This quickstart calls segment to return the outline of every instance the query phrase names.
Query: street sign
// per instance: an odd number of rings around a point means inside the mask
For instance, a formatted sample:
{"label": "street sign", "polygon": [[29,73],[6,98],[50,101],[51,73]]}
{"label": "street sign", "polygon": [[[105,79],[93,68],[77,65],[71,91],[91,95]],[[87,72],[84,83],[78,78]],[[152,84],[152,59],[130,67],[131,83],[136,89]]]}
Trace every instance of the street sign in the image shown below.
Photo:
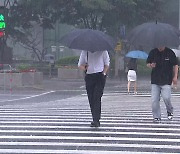
{"label": "street sign", "polygon": [[57,47],[55,46],[51,46],[51,50],[52,52],[56,52]]}
{"label": "street sign", "polygon": [[121,41],[119,41],[116,46],[115,49],[115,51],[118,51],[116,52],[121,51],[122,47],[122,45]]}

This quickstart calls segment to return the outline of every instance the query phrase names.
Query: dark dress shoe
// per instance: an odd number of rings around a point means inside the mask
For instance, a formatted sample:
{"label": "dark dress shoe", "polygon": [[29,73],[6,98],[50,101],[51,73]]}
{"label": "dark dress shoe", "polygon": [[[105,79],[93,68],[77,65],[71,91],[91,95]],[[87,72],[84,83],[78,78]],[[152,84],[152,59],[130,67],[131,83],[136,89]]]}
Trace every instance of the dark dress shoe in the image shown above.
{"label": "dark dress shoe", "polygon": [[91,127],[100,127],[100,122],[98,121],[95,121],[91,122],[90,128]]}

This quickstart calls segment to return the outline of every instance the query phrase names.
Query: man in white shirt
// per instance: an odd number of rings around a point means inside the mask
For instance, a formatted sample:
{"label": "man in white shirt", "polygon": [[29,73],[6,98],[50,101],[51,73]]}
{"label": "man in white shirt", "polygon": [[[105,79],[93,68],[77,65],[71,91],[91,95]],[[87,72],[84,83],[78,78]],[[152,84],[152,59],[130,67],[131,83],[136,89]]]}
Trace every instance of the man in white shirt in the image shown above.
{"label": "man in white shirt", "polygon": [[91,53],[93,52],[82,51],[79,59],[78,66],[80,69],[86,72],[85,79],[86,89],[90,106],[92,115],[93,121],[90,126],[93,127],[98,127],[100,126],[101,110],[101,97],[102,97],[105,84],[106,80],[106,75],[109,67],[110,61],[109,55],[107,51],[98,51]]}

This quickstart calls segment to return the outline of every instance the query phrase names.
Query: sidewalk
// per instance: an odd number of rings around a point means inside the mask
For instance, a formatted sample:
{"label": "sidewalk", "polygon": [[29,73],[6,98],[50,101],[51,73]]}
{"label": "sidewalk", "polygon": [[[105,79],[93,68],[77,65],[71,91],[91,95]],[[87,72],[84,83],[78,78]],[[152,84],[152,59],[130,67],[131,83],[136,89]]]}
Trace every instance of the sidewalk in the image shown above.
{"label": "sidewalk", "polygon": [[[13,86],[12,91],[19,91],[24,90],[28,91],[29,90],[33,91],[38,90],[48,91],[53,90],[76,90],[85,89],[85,86],[84,79],[59,79],[55,77],[56,78],[44,78],[42,82],[42,85],[27,86],[21,87],[14,87]],[[106,84],[105,86],[105,90],[117,91],[122,92],[122,91],[126,92],[127,90],[127,79],[121,80],[118,78],[107,78]],[[137,81],[137,91],[142,92],[150,92],[151,86],[150,78],[139,78]],[[180,92],[180,84],[178,83],[176,92]],[[5,88],[1,87],[0,88],[1,91]],[[5,90],[9,91],[9,87]],[[132,89],[133,87],[133,83],[131,87]]]}
{"label": "sidewalk", "polygon": [[[78,88],[85,85],[84,80],[85,79],[63,79],[63,80],[56,78],[52,78],[50,79],[44,79],[43,82],[42,88],[48,90],[67,90],[80,89]],[[107,78],[107,79],[106,83],[105,88],[110,88],[116,90],[126,90],[127,88],[127,80],[121,80],[117,78],[115,79]],[[145,78],[141,79],[140,78],[137,82],[137,87],[142,90],[145,89],[145,90],[150,89],[150,80]]]}
{"label": "sidewalk", "polygon": [[[86,85],[85,84],[84,79],[66,79],[50,78],[45,78],[43,81],[42,85],[39,86],[40,89],[47,90],[77,90],[81,87]],[[127,79],[121,80],[118,78],[107,78],[105,87],[106,89],[109,88],[113,90],[119,90],[117,91],[127,90]],[[151,87],[151,83],[150,78],[139,78],[137,81],[137,90],[140,91],[150,91]],[[177,91],[178,93],[180,90],[180,83],[178,83],[176,92]],[[132,86],[131,87],[132,89]]]}

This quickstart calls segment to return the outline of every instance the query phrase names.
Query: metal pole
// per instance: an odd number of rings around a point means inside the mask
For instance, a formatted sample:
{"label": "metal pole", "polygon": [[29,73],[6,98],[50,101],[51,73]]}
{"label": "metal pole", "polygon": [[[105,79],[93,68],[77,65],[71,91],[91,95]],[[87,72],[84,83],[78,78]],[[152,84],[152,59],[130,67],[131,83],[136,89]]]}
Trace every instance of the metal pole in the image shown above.
{"label": "metal pole", "polygon": [[12,96],[12,69],[11,65],[8,64],[10,71],[9,73],[10,75],[9,79],[10,83],[10,93]]}
{"label": "metal pole", "polygon": [[179,1],[179,31],[180,29],[180,0]]}
{"label": "metal pole", "polygon": [[4,57],[5,45],[5,39],[3,35],[2,40],[2,48],[1,59],[1,63],[4,64]]}
{"label": "metal pole", "polygon": [[[180,0],[179,1],[179,31],[180,29]],[[180,49],[180,45],[178,48]]]}
{"label": "metal pole", "polygon": [[6,73],[7,72],[3,71],[4,77],[4,93],[5,95],[6,87],[6,76],[5,78]]}
{"label": "metal pole", "polygon": [[[10,7],[16,5],[17,3],[17,1],[15,0],[4,0],[4,4],[3,5],[5,18],[6,24],[7,25],[5,29],[4,28],[5,32],[5,36],[2,37],[2,48],[1,55],[0,59],[1,57],[1,62],[4,63],[4,51],[5,53],[4,49],[5,50],[6,43],[5,45],[6,41],[6,40],[8,33],[8,29],[7,31],[8,27],[8,22],[9,24],[8,19],[9,11]],[[5,37],[6,35],[6,38]]]}
{"label": "metal pole", "polygon": [[[2,36],[1,41],[2,45],[1,52],[1,63],[4,64],[4,57],[5,43],[5,36]],[[8,17],[7,19],[8,13],[6,11],[7,6],[10,5],[10,1],[8,0],[4,0],[3,9],[3,11],[5,18],[6,23],[7,21]]]}

